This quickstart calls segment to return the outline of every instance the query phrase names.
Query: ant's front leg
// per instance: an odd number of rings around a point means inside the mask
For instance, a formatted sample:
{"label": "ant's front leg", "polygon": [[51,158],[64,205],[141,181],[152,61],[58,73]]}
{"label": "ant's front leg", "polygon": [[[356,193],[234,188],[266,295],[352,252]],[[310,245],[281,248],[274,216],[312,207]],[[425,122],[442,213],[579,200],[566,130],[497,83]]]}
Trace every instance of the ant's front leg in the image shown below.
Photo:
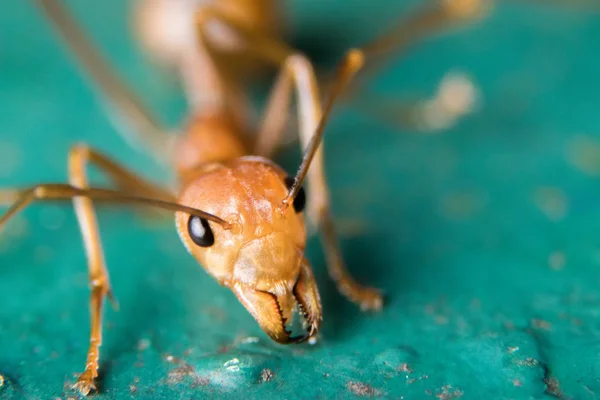
{"label": "ant's front leg", "polygon": [[[91,326],[90,343],[85,370],[81,375],[74,386],[81,394],[86,395],[91,391],[96,389],[94,381],[98,374],[99,349],[102,339],[102,310],[105,295],[112,299],[112,294],[109,277],[105,264],[96,215],[92,200],[85,197],[75,197],[73,202],[82,235],[87,256],[91,289],[90,307],[91,315]],[[87,189],[89,185],[86,170],[87,165],[91,163],[102,169],[123,191],[169,201],[175,198],[166,191],[144,181],[103,155],[83,145],[79,145],[72,149],[69,156],[69,176],[70,184],[77,188]]]}
{"label": "ant's front leg", "polygon": [[[285,63],[272,91],[258,139],[256,150],[262,155],[268,155],[278,145],[265,139],[281,138],[280,131],[283,127],[284,117],[289,111],[289,99],[295,84],[300,128],[300,140],[304,149],[310,145],[322,115],[317,83],[312,65],[306,57],[298,53],[289,57]],[[379,310],[382,306],[382,296],[378,290],[361,285],[351,276],[344,263],[339,246],[330,209],[329,191],[325,176],[323,157],[323,144],[321,143],[314,154],[307,172],[308,188],[307,216],[312,225],[319,228],[326,257],[329,274],[336,284],[339,291],[350,300],[356,303],[364,310]],[[355,52],[353,57],[348,57],[346,62],[351,63],[362,58],[362,53]]]}

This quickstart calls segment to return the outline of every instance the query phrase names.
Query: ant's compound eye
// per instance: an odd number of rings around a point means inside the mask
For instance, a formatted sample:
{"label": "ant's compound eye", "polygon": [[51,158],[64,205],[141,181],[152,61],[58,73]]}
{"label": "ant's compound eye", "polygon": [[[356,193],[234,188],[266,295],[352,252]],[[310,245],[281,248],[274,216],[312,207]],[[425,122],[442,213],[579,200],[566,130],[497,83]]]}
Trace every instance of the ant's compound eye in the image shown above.
{"label": "ant's compound eye", "polygon": [[197,216],[191,215],[188,221],[188,231],[191,238],[194,243],[199,246],[204,247],[211,247],[214,243],[214,236],[209,224],[208,221]]}
{"label": "ant's compound eye", "polygon": [[[300,188],[300,190],[294,200],[293,204],[294,210],[298,213],[303,211],[305,207],[306,201],[306,195],[304,189],[305,188]],[[288,189],[290,189],[293,185],[295,181],[296,180],[292,177],[289,177],[285,178],[285,183]]]}

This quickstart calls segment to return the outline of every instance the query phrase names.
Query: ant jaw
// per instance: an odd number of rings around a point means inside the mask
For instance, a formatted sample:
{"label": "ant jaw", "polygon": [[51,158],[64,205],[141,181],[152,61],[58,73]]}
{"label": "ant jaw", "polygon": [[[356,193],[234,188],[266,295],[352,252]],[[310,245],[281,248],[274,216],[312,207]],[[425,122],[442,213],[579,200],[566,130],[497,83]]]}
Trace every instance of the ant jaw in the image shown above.
{"label": "ant jaw", "polygon": [[302,315],[304,319],[305,327],[307,334],[297,341],[299,343],[303,342],[315,336],[318,332],[320,328],[322,320],[322,309],[320,297],[316,283],[311,268],[306,259],[303,259],[298,280],[293,290],[294,296],[297,300],[299,311]]}
{"label": "ant jaw", "polygon": [[[256,320],[264,332],[275,341],[282,344],[301,343],[315,336],[319,331],[322,319],[322,311],[319,294],[309,265],[304,261],[297,281],[292,293],[281,296],[268,292],[257,290],[245,285],[237,283],[231,287],[239,300]],[[292,336],[286,325],[292,314],[294,299],[298,305],[299,311],[304,319],[305,334],[298,336]]]}

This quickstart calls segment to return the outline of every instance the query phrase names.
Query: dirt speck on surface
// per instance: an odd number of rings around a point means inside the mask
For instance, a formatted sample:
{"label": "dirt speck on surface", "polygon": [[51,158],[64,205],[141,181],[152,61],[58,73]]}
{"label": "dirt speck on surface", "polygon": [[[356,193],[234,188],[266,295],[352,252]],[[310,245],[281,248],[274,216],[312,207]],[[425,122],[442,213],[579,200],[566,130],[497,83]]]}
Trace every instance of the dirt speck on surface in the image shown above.
{"label": "dirt speck on surface", "polygon": [[206,377],[202,376],[195,372],[195,368],[188,364],[184,363],[170,372],[169,373],[167,379],[167,384],[174,385],[182,383],[187,377],[191,378],[191,382],[190,387],[192,388],[209,385],[210,380]]}
{"label": "dirt speck on surface", "polygon": [[398,367],[398,371],[403,372],[407,374],[410,374],[412,371],[412,369],[409,364],[405,363],[401,363]]}
{"label": "dirt speck on surface", "polygon": [[130,391],[130,394],[133,394],[137,392],[137,385],[139,382],[139,378],[137,377],[135,377],[132,384],[131,383],[129,387]]}
{"label": "dirt speck on surface", "polygon": [[183,381],[185,377],[189,376],[193,376],[195,373],[195,369],[191,365],[187,364],[183,364],[169,372],[167,379],[167,384],[177,384]]}
{"label": "dirt speck on surface", "polygon": [[181,362],[183,361],[177,358],[172,355],[166,354],[168,355],[164,355],[165,362],[166,361],[170,363],[177,364],[183,363]]}
{"label": "dirt speck on surface", "polygon": [[553,377],[549,377],[551,378],[545,378],[544,381],[546,385],[546,393],[547,393],[560,399],[564,399],[564,395],[560,387],[560,384],[557,378]]}
{"label": "dirt speck on surface", "polygon": [[556,271],[561,270],[564,268],[566,262],[566,258],[564,253],[560,251],[554,251],[549,255],[548,262],[549,266],[551,269]]}
{"label": "dirt speck on surface", "polygon": [[538,365],[539,363],[540,362],[536,359],[531,357],[529,357],[523,360],[518,360],[517,363],[519,365],[530,367],[534,367]]}
{"label": "dirt speck on surface", "polygon": [[411,384],[417,381],[421,381],[422,380],[427,379],[430,377],[427,375],[422,375],[422,376],[415,378],[407,379],[406,383],[409,384]]}
{"label": "dirt speck on surface", "polygon": [[349,381],[347,385],[348,390],[355,395],[359,396],[368,397],[374,397],[381,396],[382,392],[366,384],[361,382],[357,382]]}
{"label": "dirt speck on surface", "polygon": [[531,323],[533,327],[537,329],[549,331],[552,329],[552,325],[550,322],[540,319],[533,319]]}
{"label": "dirt speck on surface", "polygon": [[442,215],[448,219],[453,220],[467,220],[484,208],[487,202],[487,196],[482,193],[474,191],[469,192],[459,192],[446,194],[441,200],[439,207]]}
{"label": "dirt speck on surface", "polygon": [[562,189],[555,187],[540,187],[535,189],[532,196],[533,202],[548,219],[555,222],[563,220],[567,214],[569,201],[565,193]]}
{"label": "dirt speck on surface", "polygon": [[137,344],[137,350],[141,352],[147,349],[151,346],[151,342],[149,339],[143,338],[139,340]]}
{"label": "dirt speck on surface", "polygon": [[260,382],[263,383],[271,381],[273,379],[274,375],[273,371],[270,369],[266,368],[261,371],[260,380]]}
{"label": "dirt speck on surface", "polygon": [[567,158],[576,168],[585,173],[594,176],[600,175],[600,143],[595,139],[586,135],[580,135],[572,140],[568,147]]}
{"label": "dirt speck on surface", "polygon": [[518,379],[514,379],[513,381],[513,385],[516,387],[522,387],[523,385],[523,383]]}
{"label": "dirt speck on surface", "polygon": [[454,388],[450,385],[445,385],[440,388],[441,389],[436,390],[436,397],[441,400],[446,400],[457,399],[463,396],[464,392],[458,388]]}

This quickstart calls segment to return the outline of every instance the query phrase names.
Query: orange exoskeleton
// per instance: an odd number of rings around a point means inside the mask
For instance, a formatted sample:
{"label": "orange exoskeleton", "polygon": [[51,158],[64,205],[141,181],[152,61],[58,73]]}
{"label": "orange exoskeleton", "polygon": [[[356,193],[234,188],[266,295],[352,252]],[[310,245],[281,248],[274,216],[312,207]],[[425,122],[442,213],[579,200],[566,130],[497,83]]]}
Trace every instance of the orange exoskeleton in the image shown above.
{"label": "orange exoskeleton", "polygon": [[[178,178],[176,190],[166,189],[140,177],[99,152],[84,145],[74,146],[69,155],[69,184],[45,184],[16,192],[16,201],[0,219],[0,228],[12,217],[34,201],[72,199],[86,250],[91,288],[91,335],[86,367],[74,387],[85,395],[96,388],[102,332],[102,311],[105,298],[113,296],[103,253],[94,206],[96,202],[128,203],[156,207],[175,212],[177,230],[183,244],[200,265],[220,284],[232,290],[267,335],[279,343],[298,343],[317,336],[322,320],[322,308],[316,282],[305,254],[307,232],[305,218],[320,231],[329,273],[342,294],[365,310],[379,310],[383,304],[379,290],[360,285],[350,276],[343,262],[331,214],[328,189],[325,179],[322,139],[326,121],[335,99],[363,65],[365,57],[391,45],[384,39],[369,48],[349,50],[340,64],[325,107],[321,107],[318,83],[311,63],[304,55],[294,52],[260,29],[261,12],[244,14],[257,17],[256,25],[235,13],[234,0],[225,2],[228,7],[220,7],[214,2],[199,2],[195,19],[201,32],[210,19],[216,19],[234,33],[237,46],[245,47],[257,58],[279,66],[281,71],[274,85],[266,111],[254,143],[250,143],[234,98],[240,91],[225,77],[208,49],[206,35],[187,37],[170,60],[178,69],[190,103],[189,119],[179,136],[167,136],[104,61],[75,22],[57,0],[37,0],[71,51],[123,122],[147,142],[152,150],[171,165]],[[300,141],[304,150],[302,162],[294,177],[269,160],[281,140],[293,91],[297,94]],[[91,164],[108,175],[116,189],[90,187],[86,169]],[[441,9],[420,14],[417,19],[429,30],[428,16],[455,18],[445,9],[450,3],[444,1]],[[293,337],[288,326],[296,307],[304,319],[304,333]],[[237,0],[246,8],[260,3]],[[308,184],[307,193],[302,189],[305,178]],[[263,0],[261,8],[272,3]]]}

